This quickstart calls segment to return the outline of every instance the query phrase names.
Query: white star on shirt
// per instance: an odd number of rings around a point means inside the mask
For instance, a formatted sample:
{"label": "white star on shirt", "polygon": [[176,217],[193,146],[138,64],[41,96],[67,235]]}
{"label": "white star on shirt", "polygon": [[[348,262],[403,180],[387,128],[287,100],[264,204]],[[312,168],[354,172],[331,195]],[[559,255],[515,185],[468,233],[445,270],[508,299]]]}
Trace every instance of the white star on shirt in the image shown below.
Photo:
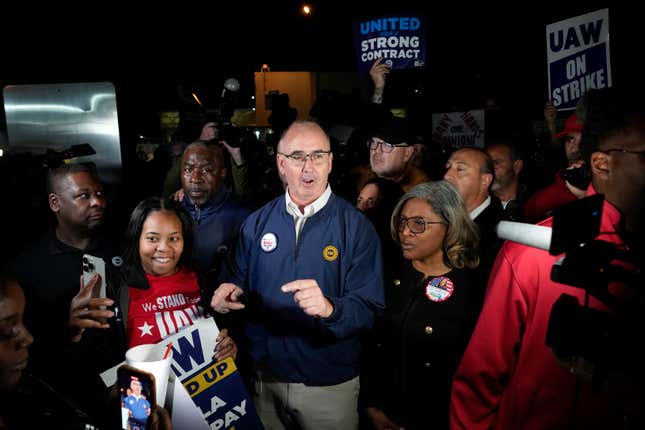
{"label": "white star on shirt", "polygon": [[152,335],[151,331],[154,326],[150,325],[148,325],[147,321],[145,321],[143,326],[138,327],[139,330],[141,330],[141,334],[140,337],[142,337],[146,335]]}

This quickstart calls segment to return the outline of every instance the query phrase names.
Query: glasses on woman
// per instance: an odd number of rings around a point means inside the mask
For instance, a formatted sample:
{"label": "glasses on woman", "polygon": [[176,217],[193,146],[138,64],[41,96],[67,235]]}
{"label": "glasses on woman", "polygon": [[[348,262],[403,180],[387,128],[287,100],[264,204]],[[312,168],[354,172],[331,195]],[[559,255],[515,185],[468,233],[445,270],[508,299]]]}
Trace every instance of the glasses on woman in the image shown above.
{"label": "glasses on woman", "polygon": [[295,151],[289,154],[278,152],[278,154],[287,158],[295,165],[300,167],[305,165],[308,158],[315,165],[320,165],[327,161],[328,155],[332,152],[330,151],[317,150],[310,153],[306,153],[302,151]]}
{"label": "glasses on woman", "polygon": [[391,153],[395,148],[400,147],[406,147],[411,146],[405,143],[397,144],[391,144],[387,142],[383,141],[377,141],[372,139],[367,141],[367,147],[372,151],[376,151],[380,145],[382,153]]}
{"label": "glasses on woman", "polygon": [[421,217],[414,217],[406,218],[408,217],[399,216],[398,223],[398,231],[401,233],[406,225],[410,231],[415,234],[419,234],[424,233],[426,229],[428,224],[446,224],[442,221],[428,221]]}

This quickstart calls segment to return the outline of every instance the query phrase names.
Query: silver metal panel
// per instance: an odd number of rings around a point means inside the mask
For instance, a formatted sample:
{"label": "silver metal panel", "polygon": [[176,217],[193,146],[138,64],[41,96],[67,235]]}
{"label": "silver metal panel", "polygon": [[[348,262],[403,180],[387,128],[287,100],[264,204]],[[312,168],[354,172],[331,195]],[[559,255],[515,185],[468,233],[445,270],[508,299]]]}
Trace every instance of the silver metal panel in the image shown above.
{"label": "silver metal panel", "polygon": [[75,158],[73,162],[86,162],[90,161],[95,163],[102,181],[109,183],[120,183],[122,165],[115,89],[113,84],[108,82],[98,83],[80,83],[17,85],[6,86],[3,91],[10,152],[30,152],[34,154],[44,154],[48,148],[57,151],[67,150],[70,146],[86,143],[90,144],[97,154]]}

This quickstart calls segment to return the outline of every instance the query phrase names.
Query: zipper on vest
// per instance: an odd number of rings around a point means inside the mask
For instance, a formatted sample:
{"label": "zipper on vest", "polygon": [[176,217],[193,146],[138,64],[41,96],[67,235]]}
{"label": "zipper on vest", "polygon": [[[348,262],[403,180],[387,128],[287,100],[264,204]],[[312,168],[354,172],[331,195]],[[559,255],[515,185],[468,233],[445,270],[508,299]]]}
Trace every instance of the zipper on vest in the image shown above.
{"label": "zipper on vest", "polygon": [[194,219],[197,225],[199,225],[200,221],[200,209],[198,205],[196,204],[194,205],[195,209],[195,213],[196,215]]}

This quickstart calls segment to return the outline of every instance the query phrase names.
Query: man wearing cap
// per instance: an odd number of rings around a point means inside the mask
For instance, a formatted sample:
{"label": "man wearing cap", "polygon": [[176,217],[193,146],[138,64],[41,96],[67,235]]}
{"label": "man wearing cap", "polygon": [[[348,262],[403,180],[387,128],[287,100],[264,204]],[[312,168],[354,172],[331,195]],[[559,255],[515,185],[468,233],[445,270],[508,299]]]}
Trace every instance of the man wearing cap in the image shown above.
{"label": "man wearing cap", "polygon": [[536,191],[527,201],[525,207],[525,214],[527,222],[537,222],[548,217],[551,211],[556,208],[580,198],[584,197],[589,181],[582,166],[584,163],[581,158],[580,147],[583,125],[579,117],[574,113],[566,120],[564,130],[556,135],[557,138],[564,138],[564,146],[567,163],[567,169],[559,169],[556,173],[554,182],[547,186]]}
{"label": "man wearing cap", "polygon": [[373,64],[370,70],[370,74],[374,87],[374,92],[371,98],[368,131],[368,140],[367,144],[370,151],[370,170],[365,166],[360,166],[355,169],[360,176],[357,186],[357,191],[361,190],[365,183],[376,176],[398,183],[404,193],[416,185],[430,180],[429,176],[422,170],[415,166],[413,161],[420,152],[422,146],[419,141],[411,132],[407,119],[394,117],[389,110],[383,106],[383,94],[387,76],[390,72],[390,66],[379,58]]}
{"label": "man wearing cap", "polygon": [[[396,188],[385,188],[381,212],[385,214],[391,214],[400,196],[416,185],[431,180],[425,172],[414,165],[413,160],[417,151],[414,144],[416,139],[410,131],[408,122],[405,118],[390,117],[371,127],[367,144],[369,149],[370,159],[371,175],[361,186],[374,178],[381,178],[399,187],[401,192],[396,192]],[[384,261],[393,258],[401,258],[400,247],[391,237],[389,233],[389,215],[375,220],[375,226],[379,234],[384,257]]]}
{"label": "man wearing cap", "polygon": [[379,177],[393,181],[399,184],[405,193],[416,185],[430,180],[427,174],[413,164],[412,161],[416,153],[415,138],[412,134],[407,119],[393,117],[381,123],[372,129],[368,143],[370,151],[370,165],[373,172]]}

